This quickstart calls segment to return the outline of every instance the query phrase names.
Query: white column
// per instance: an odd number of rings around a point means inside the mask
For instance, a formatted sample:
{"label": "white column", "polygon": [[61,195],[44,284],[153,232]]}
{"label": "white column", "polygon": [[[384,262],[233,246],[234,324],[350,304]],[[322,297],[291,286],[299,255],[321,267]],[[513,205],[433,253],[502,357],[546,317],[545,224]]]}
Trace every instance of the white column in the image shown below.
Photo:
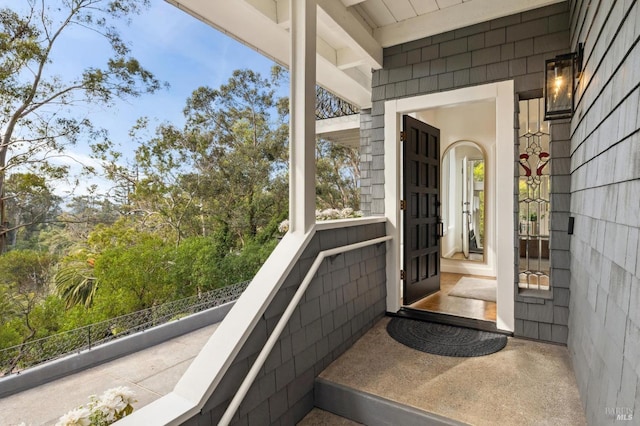
{"label": "white column", "polygon": [[315,95],[316,73],[316,0],[290,0],[291,31],[290,94],[290,167],[289,214],[291,232],[308,232],[315,222]]}

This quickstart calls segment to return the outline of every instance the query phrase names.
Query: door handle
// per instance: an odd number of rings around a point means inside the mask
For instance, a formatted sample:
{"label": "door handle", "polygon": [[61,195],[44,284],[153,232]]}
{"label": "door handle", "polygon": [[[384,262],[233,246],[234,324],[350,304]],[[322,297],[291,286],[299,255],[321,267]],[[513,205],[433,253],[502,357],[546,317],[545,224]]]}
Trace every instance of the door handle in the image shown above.
{"label": "door handle", "polygon": [[442,238],[444,235],[444,225],[442,221],[438,217],[438,231],[437,236],[438,238]]}

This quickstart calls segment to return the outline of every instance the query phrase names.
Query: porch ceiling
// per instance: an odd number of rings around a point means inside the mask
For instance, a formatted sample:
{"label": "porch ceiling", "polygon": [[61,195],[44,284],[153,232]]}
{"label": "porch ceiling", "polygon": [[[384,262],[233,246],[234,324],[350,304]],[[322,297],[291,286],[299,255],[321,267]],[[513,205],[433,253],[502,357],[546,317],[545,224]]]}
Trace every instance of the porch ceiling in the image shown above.
{"label": "porch ceiling", "polygon": [[[549,5],[564,0],[318,0],[317,49],[317,76],[318,84],[362,109],[371,105],[371,70],[382,68],[383,48],[411,41],[504,16]],[[165,0],[270,58],[287,68],[289,63],[289,0]]]}
{"label": "porch ceiling", "polygon": [[353,115],[343,116],[334,118],[319,120],[316,121],[316,135],[329,141],[357,148],[360,146],[360,117],[358,113]]}

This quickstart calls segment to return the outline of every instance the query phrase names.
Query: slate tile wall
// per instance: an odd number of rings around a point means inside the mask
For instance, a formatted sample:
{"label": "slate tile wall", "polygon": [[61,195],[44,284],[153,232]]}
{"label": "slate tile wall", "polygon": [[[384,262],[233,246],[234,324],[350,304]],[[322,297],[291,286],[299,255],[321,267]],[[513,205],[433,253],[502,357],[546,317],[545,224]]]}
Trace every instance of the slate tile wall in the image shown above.
{"label": "slate tile wall", "polygon": [[[512,79],[515,87],[514,100],[517,109],[518,95],[533,91],[540,91],[543,87],[545,60],[570,51],[569,3],[563,2],[542,8],[494,20],[384,49],[384,68],[374,72],[372,78],[372,102],[370,126],[361,142],[361,150],[367,153],[366,159],[361,161],[361,171],[367,178],[362,182],[363,192],[367,194],[362,200],[362,210],[370,214],[384,214],[384,101],[393,99],[438,92],[470,86]],[[515,313],[516,321],[515,335],[524,337],[562,343],[568,341],[569,271],[568,207],[570,196],[570,180],[566,166],[569,153],[569,123],[558,123],[552,126],[552,155],[558,155],[558,161],[552,160],[551,164],[555,164],[552,190],[554,194],[552,248],[552,285],[555,289],[541,297],[522,297],[516,287]],[[518,117],[515,116],[514,145],[518,143],[517,135]],[[514,261],[514,287],[517,279],[517,257]],[[518,174],[517,161],[514,157],[514,180]],[[514,229],[514,248],[516,244],[517,229]]]}
{"label": "slate tile wall", "polygon": [[628,423],[637,423],[640,418],[640,264],[637,257],[640,252],[640,104],[640,5],[635,1],[571,1],[571,31],[573,49],[579,41],[585,44],[584,70],[575,99],[576,105],[571,128],[570,164],[571,184],[571,200],[570,213],[575,219],[574,234],[571,239],[570,266],[571,270],[569,332],[568,345],[588,422],[597,425]]}
{"label": "slate tile wall", "polygon": [[[386,313],[386,301],[385,243],[363,248],[325,259],[235,416],[233,424],[244,425],[294,425],[313,408],[313,383],[316,376],[345,351],[379,319]],[[375,238],[385,236],[385,223],[378,223],[338,229],[318,231],[289,275],[210,399],[199,414],[187,421],[184,425],[206,425],[217,424],[229,403],[314,260],[320,251]]]}

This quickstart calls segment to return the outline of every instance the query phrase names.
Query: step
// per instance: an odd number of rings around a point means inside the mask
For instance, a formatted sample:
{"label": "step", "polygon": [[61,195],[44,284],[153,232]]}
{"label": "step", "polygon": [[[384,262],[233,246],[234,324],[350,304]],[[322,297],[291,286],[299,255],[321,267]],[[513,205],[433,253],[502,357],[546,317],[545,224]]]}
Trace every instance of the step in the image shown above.
{"label": "step", "polygon": [[297,426],[322,426],[326,425],[339,426],[359,426],[361,424],[327,411],[320,409],[316,407],[311,410],[301,421],[297,423]]}
{"label": "step", "polygon": [[315,406],[321,409],[338,415],[347,419],[370,426],[386,425],[421,426],[438,426],[442,425],[455,426],[465,425],[467,424],[412,407],[378,396],[318,377],[315,381],[314,388],[314,398]]}

